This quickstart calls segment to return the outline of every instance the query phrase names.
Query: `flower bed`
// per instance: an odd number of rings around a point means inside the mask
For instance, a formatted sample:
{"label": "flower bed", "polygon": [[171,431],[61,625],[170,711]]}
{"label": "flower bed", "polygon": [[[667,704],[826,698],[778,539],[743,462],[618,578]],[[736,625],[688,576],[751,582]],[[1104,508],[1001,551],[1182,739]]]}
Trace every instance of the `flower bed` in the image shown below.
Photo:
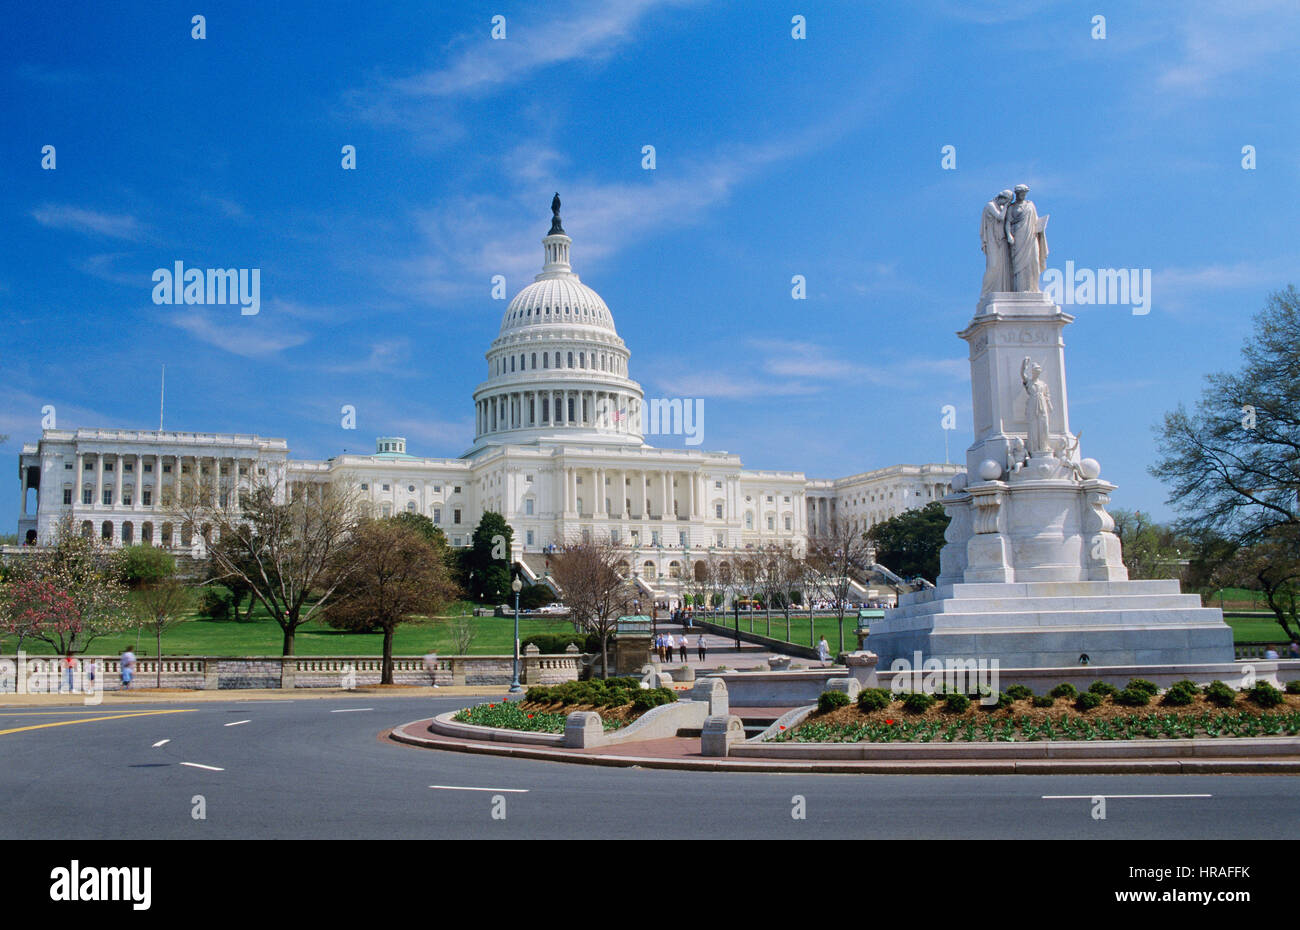
{"label": "flower bed", "polygon": [[[1047,740],[1109,740],[1300,736],[1300,696],[1282,693],[1264,684],[1241,694],[1217,682],[1204,689],[1180,682],[1161,696],[1144,691],[1143,683],[1133,681],[1128,689],[1098,688],[1082,694],[1059,688],[1057,696],[1035,696],[1026,689],[1015,689],[1016,698],[1003,693],[995,705],[982,705],[959,696],[939,699],[929,696],[903,695],[903,701],[877,689],[862,694],[856,706],[835,706],[829,701],[795,728],[777,733],[769,742],[1013,742]],[[1146,701],[1134,696],[1146,693]],[[1151,710],[1138,709],[1150,703]]]}

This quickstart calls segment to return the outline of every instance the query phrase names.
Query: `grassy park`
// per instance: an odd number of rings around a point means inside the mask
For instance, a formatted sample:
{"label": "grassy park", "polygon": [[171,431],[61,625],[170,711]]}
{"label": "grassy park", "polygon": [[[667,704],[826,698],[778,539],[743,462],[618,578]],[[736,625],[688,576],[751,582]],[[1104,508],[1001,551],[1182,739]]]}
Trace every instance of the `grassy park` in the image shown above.
{"label": "grassy park", "polygon": [[[163,634],[163,655],[272,656],[281,655],[283,635],[279,625],[258,607],[249,622],[205,619],[195,616]],[[470,614],[474,605],[466,601],[451,604],[446,615],[412,620],[398,627],[394,636],[394,655],[422,655],[432,648],[443,655],[457,653],[456,642],[451,626],[455,618]],[[360,655],[382,655],[382,634],[340,631],[318,621],[298,627],[294,652],[301,656]],[[513,618],[472,617],[475,633],[469,652],[482,655],[510,655],[513,632]],[[154,654],[154,637],[147,631],[137,638],[135,631],[101,636],[91,642],[88,653],[112,655],[131,645],[141,657]],[[536,633],[565,633],[573,630],[565,619],[520,619],[521,639]],[[30,655],[49,654],[52,649],[39,640],[25,639],[23,649]],[[16,637],[0,639],[0,652],[11,653],[16,650]]]}

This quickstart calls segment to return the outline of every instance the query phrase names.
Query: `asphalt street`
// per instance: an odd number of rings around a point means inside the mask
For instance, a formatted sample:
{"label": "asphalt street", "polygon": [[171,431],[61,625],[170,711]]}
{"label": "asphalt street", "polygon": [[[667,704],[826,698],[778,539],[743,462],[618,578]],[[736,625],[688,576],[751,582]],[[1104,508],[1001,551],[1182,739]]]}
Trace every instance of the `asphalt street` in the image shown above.
{"label": "asphalt street", "polygon": [[[389,698],[361,695],[354,699],[172,703],[111,708],[46,707],[0,708],[0,839],[512,838],[876,838],[1133,839],[1291,838],[1300,824],[1300,779],[1284,776],[1024,776],[770,775],[612,768],[482,756],[402,746],[380,738],[390,727],[476,702],[465,698]],[[1095,817],[1097,795],[1107,796],[1104,820]]]}

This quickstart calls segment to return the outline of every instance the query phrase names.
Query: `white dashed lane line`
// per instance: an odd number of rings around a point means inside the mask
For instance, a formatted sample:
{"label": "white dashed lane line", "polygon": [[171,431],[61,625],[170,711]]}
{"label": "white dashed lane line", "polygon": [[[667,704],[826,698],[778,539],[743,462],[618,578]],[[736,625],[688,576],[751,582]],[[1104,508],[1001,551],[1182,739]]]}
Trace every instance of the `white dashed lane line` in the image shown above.
{"label": "white dashed lane line", "polygon": [[189,762],[181,762],[180,765],[185,766],[192,767],[209,771],[221,772],[226,770],[222,768]]}
{"label": "white dashed lane line", "polygon": [[248,719],[232,722],[222,725],[226,727],[231,727],[240,725],[245,724],[252,721]]}
{"label": "white dashed lane line", "polygon": [[170,739],[164,739],[152,744],[152,748],[158,748],[170,742]]}
{"label": "white dashed lane line", "polygon": [[483,787],[461,786],[430,785],[428,787],[432,789],[470,791],[482,791],[500,793],[528,793],[529,789],[495,788]]}
{"label": "white dashed lane line", "polygon": [[1119,799],[1196,799],[1211,798],[1211,794],[1099,794],[1089,795],[1071,795],[1041,796],[1042,799],[1085,799],[1090,800],[1094,798]]}
{"label": "white dashed lane line", "polygon": [[354,708],[350,709],[338,709],[329,711],[332,713],[344,713],[355,712],[372,711],[374,708]]}

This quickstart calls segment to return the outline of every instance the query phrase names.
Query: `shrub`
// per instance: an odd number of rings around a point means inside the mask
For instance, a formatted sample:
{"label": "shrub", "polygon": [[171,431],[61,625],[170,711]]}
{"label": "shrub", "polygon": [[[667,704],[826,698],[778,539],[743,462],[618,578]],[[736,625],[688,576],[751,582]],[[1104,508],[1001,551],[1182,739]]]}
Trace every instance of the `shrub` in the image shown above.
{"label": "shrub", "polygon": [[1267,708],[1276,707],[1284,701],[1282,692],[1268,682],[1260,680],[1246,692],[1248,700],[1260,707]]}
{"label": "shrub", "polygon": [[1005,694],[1009,696],[1012,700],[1025,700],[1033,697],[1033,691],[1029,688],[1021,684],[1016,684],[1005,689]]}
{"label": "shrub", "polygon": [[1063,698],[1061,697],[1075,698],[1078,694],[1078,689],[1072,683],[1060,683],[1048,692],[1054,698]]}
{"label": "shrub", "polygon": [[1114,685],[1104,681],[1098,680],[1089,685],[1088,692],[1103,696],[1114,696],[1121,690]]}
{"label": "shrub", "polygon": [[932,696],[923,692],[913,692],[905,695],[903,699],[903,706],[906,711],[913,713],[923,713],[927,710],[934,704],[935,700]]}
{"label": "shrub", "polygon": [[1145,706],[1149,704],[1152,695],[1145,690],[1132,687],[1127,687],[1116,694],[1114,698],[1115,703],[1125,706]]}
{"label": "shrub", "polygon": [[1194,703],[1196,695],[1194,690],[1188,690],[1184,688],[1172,687],[1162,696],[1161,704],[1168,706],[1187,706]]}
{"label": "shrub", "polygon": [[825,691],[820,696],[818,702],[818,711],[822,713],[829,713],[839,708],[848,706],[851,702],[849,695],[842,691]]}
{"label": "shrub", "polygon": [[1298,679],[1287,682],[1285,689],[1287,694],[1300,694],[1300,679]]}
{"label": "shrub", "polygon": [[230,618],[232,597],[228,591],[205,587],[200,596],[198,608],[199,615],[209,620],[226,620]]}
{"label": "shrub", "polygon": [[969,709],[971,703],[970,698],[963,694],[954,692],[946,694],[945,701],[945,710],[950,712],[959,714],[964,713]]}
{"label": "shrub", "polygon": [[862,711],[867,712],[882,710],[888,707],[892,700],[892,695],[888,690],[881,688],[862,689],[858,697],[858,706]]}
{"label": "shrub", "polygon": [[1159,687],[1149,680],[1141,679],[1131,679],[1126,688],[1142,691],[1150,697],[1156,696],[1159,692]]}
{"label": "shrub", "polygon": [[1219,680],[1215,680],[1205,687],[1204,692],[1207,700],[1221,708],[1231,707],[1236,702],[1236,692],[1229,686]]}
{"label": "shrub", "polygon": [[1102,695],[1091,691],[1080,693],[1075,701],[1075,707],[1080,711],[1085,712],[1103,704],[1104,699]]}
{"label": "shrub", "polygon": [[1011,706],[1014,702],[1014,700],[1011,696],[1004,692],[999,692],[996,697],[997,697],[996,703],[994,706],[998,709],[1005,709]]}
{"label": "shrub", "polygon": [[1045,708],[1054,706],[1055,702],[1055,698],[1046,695],[1040,696],[1036,695],[1031,698],[1032,706],[1039,708]]}
{"label": "shrub", "polygon": [[652,689],[641,689],[632,702],[633,711],[643,712],[662,705],[675,702],[677,698],[675,692],[667,688],[656,688]]}

